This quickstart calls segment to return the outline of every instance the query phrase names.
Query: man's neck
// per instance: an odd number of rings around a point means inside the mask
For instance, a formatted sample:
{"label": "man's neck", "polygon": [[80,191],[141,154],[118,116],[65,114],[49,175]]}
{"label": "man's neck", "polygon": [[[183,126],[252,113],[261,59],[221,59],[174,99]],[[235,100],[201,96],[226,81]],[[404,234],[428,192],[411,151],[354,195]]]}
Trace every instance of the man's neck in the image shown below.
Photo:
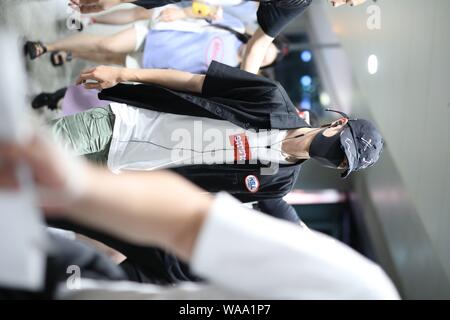
{"label": "man's neck", "polygon": [[[294,129],[288,130],[285,140],[282,144],[281,149],[284,153],[296,160],[301,159],[310,159],[309,150],[312,141],[315,136],[319,131],[319,128],[300,128],[298,129]],[[300,135],[304,135],[303,136],[296,138],[295,137]]]}

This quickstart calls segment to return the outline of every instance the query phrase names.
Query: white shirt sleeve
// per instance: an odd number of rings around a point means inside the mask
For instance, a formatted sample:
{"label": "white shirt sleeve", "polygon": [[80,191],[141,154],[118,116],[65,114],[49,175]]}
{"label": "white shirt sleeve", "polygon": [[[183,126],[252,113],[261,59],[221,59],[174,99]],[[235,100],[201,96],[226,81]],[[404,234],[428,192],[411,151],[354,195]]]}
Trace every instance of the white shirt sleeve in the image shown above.
{"label": "white shirt sleeve", "polygon": [[193,270],[213,283],[228,289],[257,298],[266,299],[398,299],[399,295],[391,281],[380,267],[347,246],[327,236],[317,232],[304,230],[296,225],[267,216],[255,213],[227,194],[221,193],[216,198],[207,219],[203,225],[195,246],[191,262]]}

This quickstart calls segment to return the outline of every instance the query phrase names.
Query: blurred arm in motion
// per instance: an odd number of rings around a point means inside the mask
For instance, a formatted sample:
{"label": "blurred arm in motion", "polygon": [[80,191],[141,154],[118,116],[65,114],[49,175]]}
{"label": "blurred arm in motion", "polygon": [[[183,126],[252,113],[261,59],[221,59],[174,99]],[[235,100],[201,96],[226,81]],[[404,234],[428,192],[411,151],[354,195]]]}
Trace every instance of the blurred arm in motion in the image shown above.
{"label": "blurred arm in motion", "polygon": [[346,246],[324,235],[311,231],[304,231],[296,225],[265,216],[247,208],[227,194],[221,193],[215,197],[205,194],[202,190],[176,175],[168,172],[128,173],[117,176],[107,171],[82,162],[77,164],[67,157],[54,145],[36,137],[24,146],[8,143],[0,143],[0,187],[17,188],[13,172],[16,166],[22,162],[27,163],[34,175],[35,182],[38,188],[47,192],[40,192],[40,199],[47,212],[65,212],[59,216],[111,233],[131,242],[150,245],[157,245],[173,252],[179,257],[190,262],[192,268],[199,275],[222,287],[253,297],[276,299],[397,299],[398,295],[395,288],[381,268]]}
{"label": "blurred arm in motion", "polygon": [[[17,187],[14,175],[14,167],[23,160],[31,167],[38,187],[41,191],[41,202],[47,212],[64,212],[65,218],[109,232],[134,243],[147,244],[154,244],[170,250],[186,261],[190,258],[195,237],[213,199],[182,178],[170,172],[138,173],[128,173],[117,176],[103,169],[91,166],[83,162],[78,162],[73,166],[62,160],[62,154],[40,138],[36,137],[25,147],[9,144],[1,144],[0,152],[3,165],[0,170],[0,184],[5,187]],[[186,197],[174,196],[185,193]]]}
{"label": "blurred arm in motion", "polygon": [[91,18],[92,22],[99,24],[121,25],[130,23],[141,20],[149,20],[152,15],[152,11],[141,7],[137,7],[130,9],[116,10],[112,12],[105,13]]}

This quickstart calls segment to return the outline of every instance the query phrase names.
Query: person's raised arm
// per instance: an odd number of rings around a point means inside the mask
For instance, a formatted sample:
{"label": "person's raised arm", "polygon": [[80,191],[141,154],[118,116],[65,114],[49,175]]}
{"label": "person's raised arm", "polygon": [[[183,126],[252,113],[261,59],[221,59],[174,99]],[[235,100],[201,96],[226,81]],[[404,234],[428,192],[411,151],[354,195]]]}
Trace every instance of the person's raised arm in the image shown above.
{"label": "person's raised arm", "polygon": [[263,62],[266,53],[271,43],[273,42],[274,38],[269,36],[259,27],[250,39],[249,39],[243,60],[241,64],[241,69],[253,73],[257,74]]}
{"label": "person's raised arm", "polygon": [[146,8],[137,7],[130,9],[117,10],[90,18],[92,22],[98,24],[121,25],[130,23],[141,20],[146,20],[150,19],[152,14],[152,10],[144,9]]}
{"label": "person's raised arm", "polygon": [[[182,71],[166,69],[132,69],[116,67],[101,66],[84,71],[77,80],[77,84],[85,83],[85,88],[90,89],[104,89],[112,87],[121,82],[136,82],[160,85],[170,89],[190,92],[201,93],[205,77],[205,75],[195,74]],[[94,81],[96,82],[84,83],[87,81]]]}

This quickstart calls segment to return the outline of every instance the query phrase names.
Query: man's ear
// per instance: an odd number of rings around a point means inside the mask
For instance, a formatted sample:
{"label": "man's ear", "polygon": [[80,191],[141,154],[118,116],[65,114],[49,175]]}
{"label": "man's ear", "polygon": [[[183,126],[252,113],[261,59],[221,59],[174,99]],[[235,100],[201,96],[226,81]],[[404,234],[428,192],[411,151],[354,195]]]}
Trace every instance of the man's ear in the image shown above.
{"label": "man's ear", "polygon": [[338,120],[334,121],[331,125],[331,127],[335,127],[342,126],[346,125],[348,122],[348,118],[344,118],[344,117]]}

